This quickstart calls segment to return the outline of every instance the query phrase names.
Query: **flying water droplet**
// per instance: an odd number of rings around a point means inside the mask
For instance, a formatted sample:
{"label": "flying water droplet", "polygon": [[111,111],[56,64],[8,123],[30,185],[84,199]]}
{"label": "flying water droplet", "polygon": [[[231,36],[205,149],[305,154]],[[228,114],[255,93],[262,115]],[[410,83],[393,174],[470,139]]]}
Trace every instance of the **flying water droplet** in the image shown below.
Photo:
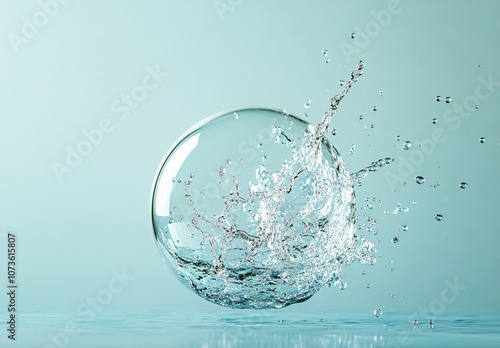
{"label": "flying water droplet", "polygon": [[379,91],[380,96],[383,96],[384,92],[382,89]]}
{"label": "flying water droplet", "polygon": [[345,81],[343,80],[339,80],[339,85],[341,86],[345,86]]}
{"label": "flying water droplet", "polygon": [[353,40],[356,36],[356,35],[353,31],[353,33],[351,33],[351,37]]}
{"label": "flying water droplet", "polygon": [[326,57],[327,57],[329,53],[328,50],[324,49],[323,51],[322,49],[322,54]]}
{"label": "flying water droplet", "polygon": [[405,141],[403,144],[403,149],[405,150],[409,150],[411,148],[412,144],[410,141]]}
{"label": "flying water droplet", "polygon": [[460,184],[460,188],[462,189],[466,189],[468,187],[468,183],[464,182],[461,182]]}
{"label": "flying water droplet", "polygon": [[406,225],[402,225],[402,230],[404,231],[408,231],[408,226]]}
{"label": "flying water droplet", "polygon": [[400,141],[401,137],[399,135],[397,136],[396,137],[396,141]]}
{"label": "flying water droplet", "polygon": [[437,96],[436,99],[437,102],[440,102],[441,100],[441,96]]}
{"label": "flying water droplet", "polygon": [[452,97],[446,97],[445,100],[446,103],[450,103],[452,99],[450,98]]}
{"label": "flying water droplet", "polygon": [[304,106],[306,109],[310,108],[311,102],[311,100],[307,100],[304,104]]}
{"label": "flying water droplet", "polygon": [[356,149],[354,144],[353,143],[349,151],[349,155],[353,155],[355,151],[355,149]]}
{"label": "flying water droplet", "polygon": [[376,318],[378,318],[383,315],[383,313],[382,309],[378,308],[374,310],[373,313]]}
{"label": "flying water droplet", "polygon": [[486,139],[484,137],[480,137],[479,141],[481,142],[479,143],[485,143]]}
{"label": "flying water droplet", "polygon": [[420,185],[424,184],[425,182],[425,178],[421,176],[417,176],[416,179],[416,183]]}
{"label": "flying water droplet", "polygon": [[337,130],[335,128],[333,129],[332,129],[331,133],[334,137],[337,133]]}
{"label": "flying water droplet", "polygon": [[442,221],[443,219],[443,215],[441,214],[435,214],[434,216],[437,221]]}
{"label": "flying water droplet", "polygon": [[437,124],[437,119],[435,118],[433,118],[432,121],[433,124]]}
{"label": "flying water droplet", "polygon": [[393,239],[392,237],[391,242],[395,244],[399,242],[400,240],[401,239],[397,236],[393,237]]}
{"label": "flying water droplet", "polygon": [[377,106],[373,106],[372,110],[375,111],[379,110],[378,109],[378,107]]}
{"label": "flying water droplet", "polygon": [[331,59],[330,58],[326,58],[325,61],[325,63],[329,63]]}

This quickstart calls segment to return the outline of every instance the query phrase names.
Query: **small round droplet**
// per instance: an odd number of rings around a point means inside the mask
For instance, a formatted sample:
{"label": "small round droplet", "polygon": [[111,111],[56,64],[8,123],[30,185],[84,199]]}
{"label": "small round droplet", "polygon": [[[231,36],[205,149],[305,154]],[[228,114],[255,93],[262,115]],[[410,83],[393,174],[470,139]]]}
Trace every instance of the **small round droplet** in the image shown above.
{"label": "small round droplet", "polygon": [[397,136],[396,137],[396,141],[400,141],[401,137],[399,135]]}
{"label": "small round droplet", "polygon": [[413,325],[416,326],[417,326],[419,322],[418,319],[414,319],[413,321]]}
{"label": "small round droplet", "polygon": [[392,237],[391,242],[395,244],[399,242],[400,240],[401,239],[397,236],[393,237],[393,239]]}
{"label": "small round droplet", "polygon": [[383,96],[384,91],[381,89],[379,92],[380,96]]}
{"label": "small round droplet", "polygon": [[446,103],[450,103],[452,99],[450,98],[452,97],[446,97],[445,100]]}
{"label": "small round droplet", "polygon": [[239,118],[239,114],[236,112],[232,113],[234,114],[236,120],[240,119]]}
{"label": "small round droplet", "polygon": [[416,179],[416,183],[420,185],[423,185],[421,184],[425,183],[425,178],[421,176],[417,176]]}
{"label": "small round droplet", "polygon": [[325,63],[329,63],[330,62],[330,58],[326,58],[325,61]]}
{"label": "small round droplet", "polygon": [[373,111],[377,111],[378,109],[378,107],[377,106],[373,106],[373,109],[372,107]]}
{"label": "small round droplet", "polygon": [[361,120],[363,120],[364,116],[363,118],[363,115],[360,115],[359,118]]}
{"label": "small round droplet", "polygon": [[337,133],[337,130],[336,129],[332,129],[331,133],[334,137]]}
{"label": "small round droplet", "polygon": [[304,105],[304,106],[306,109],[310,108],[311,102],[311,100],[307,100]]}
{"label": "small round droplet", "polygon": [[351,37],[353,40],[356,36],[356,35],[353,31],[353,33],[351,33]]}
{"label": "small round droplet", "polygon": [[464,182],[461,182],[460,184],[460,188],[462,189],[466,189],[468,187],[468,183]]}
{"label": "small round droplet", "polygon": [[406,225],[402,225],[402,230],[404,231],[408,231],[408,226]]}
{"label": "small round droplet", "polygon": [[441,100],[441,96],[437,96],[436,99],[437,102],[440,102]]}
{"label": "small round droplet", "polygon": [[475,106],[476,111],[478,108],[479,110],[479,105],[477,103]]}
{"label": "small round droplet", "polygon": [[168,222],[170,223],[168,224],[170,224],[174,223],[174,219],[172,218],[170,218]]}
{"label": "small round droplet", "polygon": [[433,118],[432,121],[433,124],[437,124],[437,119],[435,118]]}
{"label": "small round droplet", "polygon": [[340,86],[344,86],[345,85],[345,81],[343,80],[339,80],[339,84]]}
{"label": "small round droplet", "polygon": [[367,289],[371,288],[371,284],[369,283],[367,283],[366,286],[366,288],[369,288]]}
{"label": "small round droplet", "polygon": [[441,214],[435,214],[434,216],[437,221],[442,221],[443,217],[443,215]]}
{"label": "small round droplet", "polygon": [[430,329],[434,328],[434,321],[431,319],[430,318],[428,322],[428,326]]}
{"label": "small round droplet", "polygon": [[480,137],[479,139],[480,143],[485,143],[486,139],[484,137]]}
{"label": "small round droplet", "polygon": [[412,145],[410,141],[405,141],[403,144],[403,149],[405,150],[409,150]]}
{"label": "small round droplet", "polygon": [[375,317],[380,318],[378,317],[382,316],[383,312],[382,309],[378,308],[374,310],[373,313]]}
{"label": "small round droplet", "polygon": [[322,49],[322,53],[325,57],[328,56],[329,53],[328,50],[324,49],[323,51]]}

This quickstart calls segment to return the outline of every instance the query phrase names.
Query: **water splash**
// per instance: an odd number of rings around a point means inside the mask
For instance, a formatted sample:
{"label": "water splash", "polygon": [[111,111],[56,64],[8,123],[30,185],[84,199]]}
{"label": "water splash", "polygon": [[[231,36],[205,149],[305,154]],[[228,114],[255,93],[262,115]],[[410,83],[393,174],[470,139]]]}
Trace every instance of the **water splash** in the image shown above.
{"label": "water splash", "polygon": [[[219,305],[237,308],[279,308],[308,299],[324,285],[346,289],[347,283],[340,274],[344,266],[357,262],[371,265],[376,262],[376,248],[372,242],[355,233],[355,206],[354,185],[360,185],[366,174],[392,162],[391,158],[382,159],[349,176],[339,154],[325,137],[341,101],[363,73],[364,63],[359,62],[341,93],[334,96],[320,123],[315,126],[305,124],[302,134],[296,134],[302,121],[286,114],[281,114],[289,123],[273,127],[269,136],[273,141],[264,146],[258,143],[260,163],[254,166],[249,161],[230,159],[220,166],[218,172],[217,187],[207,185],[201,190],[195,187],[201,175],[191,173],[185,182],[182,198],[179,194],[179,186],[165,194],[161,187],[161,174],[168,172],[169,158],[175,157],[175,153],[167,158],[160,174],[153,196],[153,219],[158,243],[165,259],[182,282],[202,297]],[[175,212],[161,214],[162,204],[173,205],[174,212],[180,201],[188,202],[189,209],[183,209],[186,219],[174,218]],[[288,150],[289,154],[278,161],[274,153],[263,150],[273,146]],[[234,166],[238,161],[240,170],[245,167],[246,173],[253,173],[253,178],[235,173]],[[231,117],[232,122],[245,122],[248,118],[246,111],[239,111],[237,120]],[[182,159],[184,167],[193,152]],[[198,134],[194,131],[188,137],[186,143]],[[213,128],[216,122],[206,124]],[[307,100],[305,108],[311,104]],[[204,200],[209,204],[200,204]]]}

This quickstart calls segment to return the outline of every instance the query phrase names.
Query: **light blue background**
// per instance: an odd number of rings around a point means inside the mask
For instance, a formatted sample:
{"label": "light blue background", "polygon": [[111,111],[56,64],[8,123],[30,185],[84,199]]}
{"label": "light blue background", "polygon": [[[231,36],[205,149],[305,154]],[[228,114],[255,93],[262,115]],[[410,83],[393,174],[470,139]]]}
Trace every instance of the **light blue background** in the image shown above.
{"label": "light blue background", "polygon": [[[377,220],[379,261],[374,267],[356,265],[344,271],[349,289],[325,288],[307,302],[282,310],[283,316],[320,310],[332,313],[358,312],[367,317],[381,305],[386,313],[412,313],[440,298],[446,278],[468,287],[451,303],[447,304],[443,314],[500,312],[498,265],[500,261],[499,183],[498,178],[500,147],[500,89],[493,92],[457,129],[443,118],[445,112],[474,94],[480,75],[500,82],[500,50],[498,44],[500,3],[496,1],[401,1],[398,10],[362,48],[358,42],[368,23],[376,23],[373,11],[387,11],[389,1],[232,1],[231,10],[219,15],[212,1],[70,1],[30,40],[14,49],[8,33],[22,34],[23,17],[30,18],[41,9],[37,1],[1,2],[0,112],[0,232],[15,231],[19,241],[19,311],[75,315],[78,306],[107,286],[114,270],[125,270],[135,278],[97,317],[116,312],[141,313],[151,310],[163,312],[216,312],[222,309],[196,296],[178,282],[161,260],[155,245],[150,218],[150,192],[156,170],[167,150],[188,128],[205,117],[224,110],[263,105],[302,115],[305,101],[310,99],[309,121],[318,122],[332,95],[340,91],[339,79],[346,80],[359,58],[366,62],[365,74],[345,99],[333,124],[339,134],[330,138],[344,158],[348,169],[353,172],[380,158],[395,157],[397,162],[368,177],[357,193],[360,208],[366,196],[380,198],[383,204],[371,213]],[[53,169],[53,162],[64,163],[68,146],[74,148],[84,139],[82,132],[94,129],[107,117],[115,127],[71,173],[64,174],[60,182]],[[143,82],[148,66],[170,74],[122,121],[110,104]],[[390,188],[385,172],[401,176],[397,166],[438,127],[447,139],[405,178],[406,184]],[[384,210],[392,210],[400,203],[411,211],[382,218]],[[436,95],[453,97],[452,103],[435,102]],[[413,146],[408,152],[401,149],[403,140],[412,140]],[[416,174],[428,179],[421,187],[414,182]],[[348,56],[342,52],[349,45],[359,51]],[[321,50],[328,49],[330,61],[327,65]],[[441,223],[432,218],[438,212],[445,216]],[[458,188],[461,181],[470,183],[466,191]],[[397,245],[389,241],[396,234],[402,239]],[[407,232],[398,231],[402,223],[410,226]],[[352,143],[356,148],[354,155],[347,155]],[[357,40],[351,39],[351,32],[357,32]],[[7,306],[3,296],[0,306]]]}

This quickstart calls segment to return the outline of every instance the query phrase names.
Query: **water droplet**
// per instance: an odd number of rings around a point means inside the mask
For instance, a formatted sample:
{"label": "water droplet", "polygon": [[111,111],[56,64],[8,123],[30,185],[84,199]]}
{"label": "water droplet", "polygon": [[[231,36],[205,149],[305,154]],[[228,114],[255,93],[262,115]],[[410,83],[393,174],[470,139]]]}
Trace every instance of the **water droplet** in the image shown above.
{"label": "water droplet", "polygon": [[413,325],[416,326],[417,326],[419,322],[418,319],[414,319],[413,321]]}
{"label": "water droplet", "polygon": [[352,155],[355,151],[355,146],[353,143],[349,151],[349,155]]}
{"label": "water droplet", "polygon": [[428,323],[428,327],[431,329],[435,328],[434,327],[434,321],[431,319],[429,319]]}
{"label": "water droplet", "polygon": [[351,33],[351,37],[353,40],[356,36],[356,34],[355,33]]}
{"label": "water droplet", "polygon": [[170,224],[174,223],[174,219],[172,218],[170,218],[168,222],[170,223],[168,224]]}
{"label": "water droplet", "polygon": [[377,111],[378,109],[378,107],[377,106],[373,106],[373,109],[372,107],[373,111]]}
{"label": "water droplet", "polygon": [[410,141],[405,141],[403,144],[403,149],[405,150],[409,150],[412,145]]}
{"label": "water droplet", "polygon": [[441,214],[435,214],[434,216],[437,221],[442,221],[443,217],[443,215]]}
{"label": "water droplet", "polygon": [[400,139],[401,139],[399,135],[397,136],[396,137],[396,141],[400,141]]}
{"label": "water droplet", "polygon": [[329,63],[330,62],[330,58],[326,58],[325,61],[325,63]]}
{"label": "water droplet", "polygon": [[363,115],[360,115],[359,118],[361,120],[363,120],[364,116],[363,118]]}
{"label": "water droplet", "polygon": [[235,119],[238,120],[239,118],[239,114],[236,112],[234,112]]}
{"label": "water droplet", "polygon": [[367,289],[371,288],[371,284],[367,283],[366,286],[366,288],[369,288]]}
{"label": "water droplet", "polygon": [[379,92],[380,96],[383,96],[384,91],[381,89]]}
{"label": "water droplet", "polygon": [[437,124],[437,119],[435,118],[433,118],[432,121],[433,124]]}
{"label": "water droplet", "polygon": [[398,236],[396,236],[391,239],[392,243],[396,244],[397,243],[401,240],[400,239]]}
{"label": "water droplet", "polygon": [[446,103],[450,103],[452,99],[450,98],[452,97],[446,97],[445,100]]}
{"label": "water droplet", "polygon": [[334,137],[337,133],[337,130],[336,129],[332,129],[331,133]]}
{"label": "water droplet", "polygon": [[437,102],[440,102],[441,100],[441,96],[437,96],[436,99]]}
{"label": "water droplet", "polygon": [[322,53],[325,57],[328,56],[329,53],[328,50],[324,49],[323,51],[322,49]]}
{"label": "water droplet", "polygon": [[364,271],[361,272],[362,275],[366,275],[366,272]]}
{"label": "water droplet", "polygon": [[476,111],[478,108],[479,110],[479,105],[477,103],[475,106]]}
{"label": "water droplet", "polygon": [[417,176],[416,179],[416,183],[420,185],[423,185],[421,184],[425,183],[425,178],[421,176]]}
{"label": "water droplet", "polygon": [[378,308],[374,310],[373,313],[375,317],[379,318],[383,313],[382,309]]}
{"label": "water droplet", "polygon": [[311,100],[307,100],[304,105],[304,106],[306,109],[310,108],[311,102]]}
{"label": "water droplet", "polygon": [[344,86],[345,85],[345,81],[343,80],[339,80],[339,84],[340,86]]}
{"label": "water droplet", "polygon": [[406,225],[402,225],[402,229],[403,231],[407,231],[408,230],[408,226]]}
{"label": "water droplet", "polygon": [[480,137],[479,141],[481,142],[479,143],[485,143],[485,139],[486,140],[484,137]]}
{"label": "water droplet", "polygon": [[305,112],[303,116],[305,117],[303,118],[308,118],[308,114],[306,113]]}
{"label": "water droplet", "polygon": [[466,189],[468,187],[468,183],[464,182],[461,182],[460,184],[460,188],[462,189]]}

